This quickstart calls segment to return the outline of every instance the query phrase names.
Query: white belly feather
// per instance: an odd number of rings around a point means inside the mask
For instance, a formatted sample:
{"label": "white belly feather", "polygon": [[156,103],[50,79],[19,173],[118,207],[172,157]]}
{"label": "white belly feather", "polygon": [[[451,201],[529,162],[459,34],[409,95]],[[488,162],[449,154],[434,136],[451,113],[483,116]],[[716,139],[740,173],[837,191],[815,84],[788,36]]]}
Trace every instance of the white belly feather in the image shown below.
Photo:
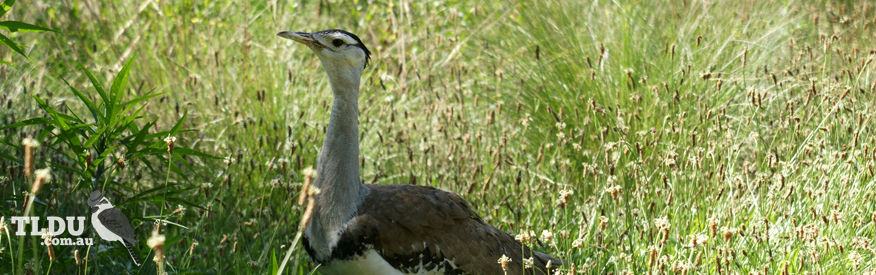
{"label": "white belly feather", "polygon": [[107,209],[100,209],[92,214],[91,219],[92,225],[95,229],[95,230],[102,239],[109,241],[122,241],[121,237],[114,233],[102,224],[98,218],[101,213]]}
{"label": "white belly feather", "polygon": [[401,275],[406,274],[433,275],[444,274],[444,270],[440,266],[432,270],[424,270],[422,263],[416,273],[406,273],[394,268],[373,249],[369,249],[361,255],[348,260],[335,260],[326,265],[321,266],[318,271],[323,274],[370,274]]}

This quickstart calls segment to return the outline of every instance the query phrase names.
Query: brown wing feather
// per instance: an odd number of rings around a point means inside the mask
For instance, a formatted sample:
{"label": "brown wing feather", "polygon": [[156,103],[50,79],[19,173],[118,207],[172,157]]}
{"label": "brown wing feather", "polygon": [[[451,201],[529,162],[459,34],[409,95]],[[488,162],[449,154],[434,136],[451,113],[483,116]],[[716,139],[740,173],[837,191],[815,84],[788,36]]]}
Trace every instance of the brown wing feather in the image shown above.
{"label": "brown wing feather", "polygon": [[[422,258],[427,269],[437,266],[443,266],[448,274],[458,273],[477,274],[502,274],[501,266],[496,262],[503,254],[513,259],[509,266],[508,274],[521,274],[522,253],[528,258],[531,252],[527,247],[525,253],[521,244],[508,234],[484,222],[468,205],[461,197],[455,194],[430,187],[407,185],[367,185],[371,190],[359,209],[358,216],[354,217],[349,226],[342,234],[340,242],[335,252],[350,251],[361,251],[356,247],[348,247],[349,245],[366,243],[371,245],[391,264],[398,269],[415,272]],[[547,260],[553,260],[556,267],[559,261],[541,253],[535,253],[535,274],[542,274]]]}

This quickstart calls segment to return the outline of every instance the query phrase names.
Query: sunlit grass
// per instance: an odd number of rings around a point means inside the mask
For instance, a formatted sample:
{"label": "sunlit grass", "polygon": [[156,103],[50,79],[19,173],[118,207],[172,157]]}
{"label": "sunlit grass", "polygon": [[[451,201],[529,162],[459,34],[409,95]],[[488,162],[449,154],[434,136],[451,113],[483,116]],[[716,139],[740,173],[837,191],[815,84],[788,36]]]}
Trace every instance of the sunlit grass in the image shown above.
{"label": "sunlit grass", "polygon": [[[167,162],[154,162],[156,174],[133,162],[113,177],[122,187],[115,199],[123,202],[165,182],[192,206],[156,199],[122,204],[144,247],[156,215],[172,213],[164,232],[167,272],[260,273],[281,259],[296,233],[303,207],[296,203],[305,167],[313,166],[328,117],[329,85],[317,59],[305,48],[275,37],[278,31],[341,28],[357,33],[375,54],[365,73],[360,101],[362,181],[380,184],[411,183],[434,186],[462,194],[488,222],[512,234],[532,232],[534,247],[569,260],[562,272],[772,273],[858,273],[874,271],[874,134],[874,6],[870,3],[828,4],[804,2],[734,1],[662,3],[562,1],[485,4],[464,1],[315,3],[253,2],[118,2],[37,3],[6,15],[60,30],[37,37],[19,37],[33,62],[6,51],[1,57],[17,65],[1,67],[0,126],[43,115],[31,96],[37,95],[53,105],[80,108],[61,78],[84,91],[92,89],[73,61],[81,62],[107,80],[135,55],[127,91],[132,98],[162,91],[145,109],[149,118],[159,119],[154,132],[168,129],[187,112],[182,128],[198,130],[177,135],[177,143],[221,158],[183,158],[187,175],[167,174]],[[0,131],[0,187],[5,218],[20,212],[29,184],[22,177],[23,137],[37,137],[42,129],[34,127]],[[83,215],[88,210],[67,197],[87,197],[88,189],[73,189],[79,177],[55,168],[55,180],[41,191],[34,211],[39,215]],[[87,267],[136,271],[121,248],[91,248]],[[12,240],[11,247],[26,246],[24,269],[45,274],[50,264],[44,248]],[[85,247],[56,247],[52,272],[83,271],[74,258],[74,248],[84,257]],[[44,144],[35,151],[38,168],[54,163],[73,164],[58,152],[63,147]],[[294,274],[308,274],[313,267],[299,248],[285,269]],[[156,272],[151,253],[142,272]],[[2,269],[12,255],[0,251]]]}

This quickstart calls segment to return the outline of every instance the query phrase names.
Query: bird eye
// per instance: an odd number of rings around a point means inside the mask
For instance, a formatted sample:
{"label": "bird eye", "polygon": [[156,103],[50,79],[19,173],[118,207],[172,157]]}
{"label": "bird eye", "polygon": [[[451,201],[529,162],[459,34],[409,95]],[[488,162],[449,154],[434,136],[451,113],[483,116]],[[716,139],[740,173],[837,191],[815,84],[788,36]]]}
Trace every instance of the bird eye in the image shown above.
{"label": "bird eye", "polygon": [[335,47],[339,47],[345,43],[340,39],[336,39],[332,41],[332,43]]}

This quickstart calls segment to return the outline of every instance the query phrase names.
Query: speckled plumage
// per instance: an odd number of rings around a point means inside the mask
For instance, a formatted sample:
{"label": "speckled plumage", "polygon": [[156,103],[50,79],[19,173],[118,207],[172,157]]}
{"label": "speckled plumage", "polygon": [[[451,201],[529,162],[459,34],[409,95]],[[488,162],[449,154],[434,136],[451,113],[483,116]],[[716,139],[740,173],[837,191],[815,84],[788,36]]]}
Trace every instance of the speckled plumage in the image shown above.
{"label": "speckled plumage", "polygon": [[[521,274],[522,256],[529,259],[531,251],[527,248],[524,253],[521,243],[508,234],[484,222],[460,196],[433,187],[408,185],[365,185],[370,191],[359,208],[358,214],[347,223],[329,258],[314,259],[329,268],[335,260],[350,260],[362,255],[369,250],[374,250],[393,267],[404,273],[417,273],[422,270],[441,270],[441,274],[503,274],[497,261],[503,254],[515,260],[510,263],[509,274]],[[534,274],[542,274],[548,261],[553,261],[552,266],[558,266],[560,261],[538,252],[534,256]],[[305,239],[305,247],[311,252]]]}

